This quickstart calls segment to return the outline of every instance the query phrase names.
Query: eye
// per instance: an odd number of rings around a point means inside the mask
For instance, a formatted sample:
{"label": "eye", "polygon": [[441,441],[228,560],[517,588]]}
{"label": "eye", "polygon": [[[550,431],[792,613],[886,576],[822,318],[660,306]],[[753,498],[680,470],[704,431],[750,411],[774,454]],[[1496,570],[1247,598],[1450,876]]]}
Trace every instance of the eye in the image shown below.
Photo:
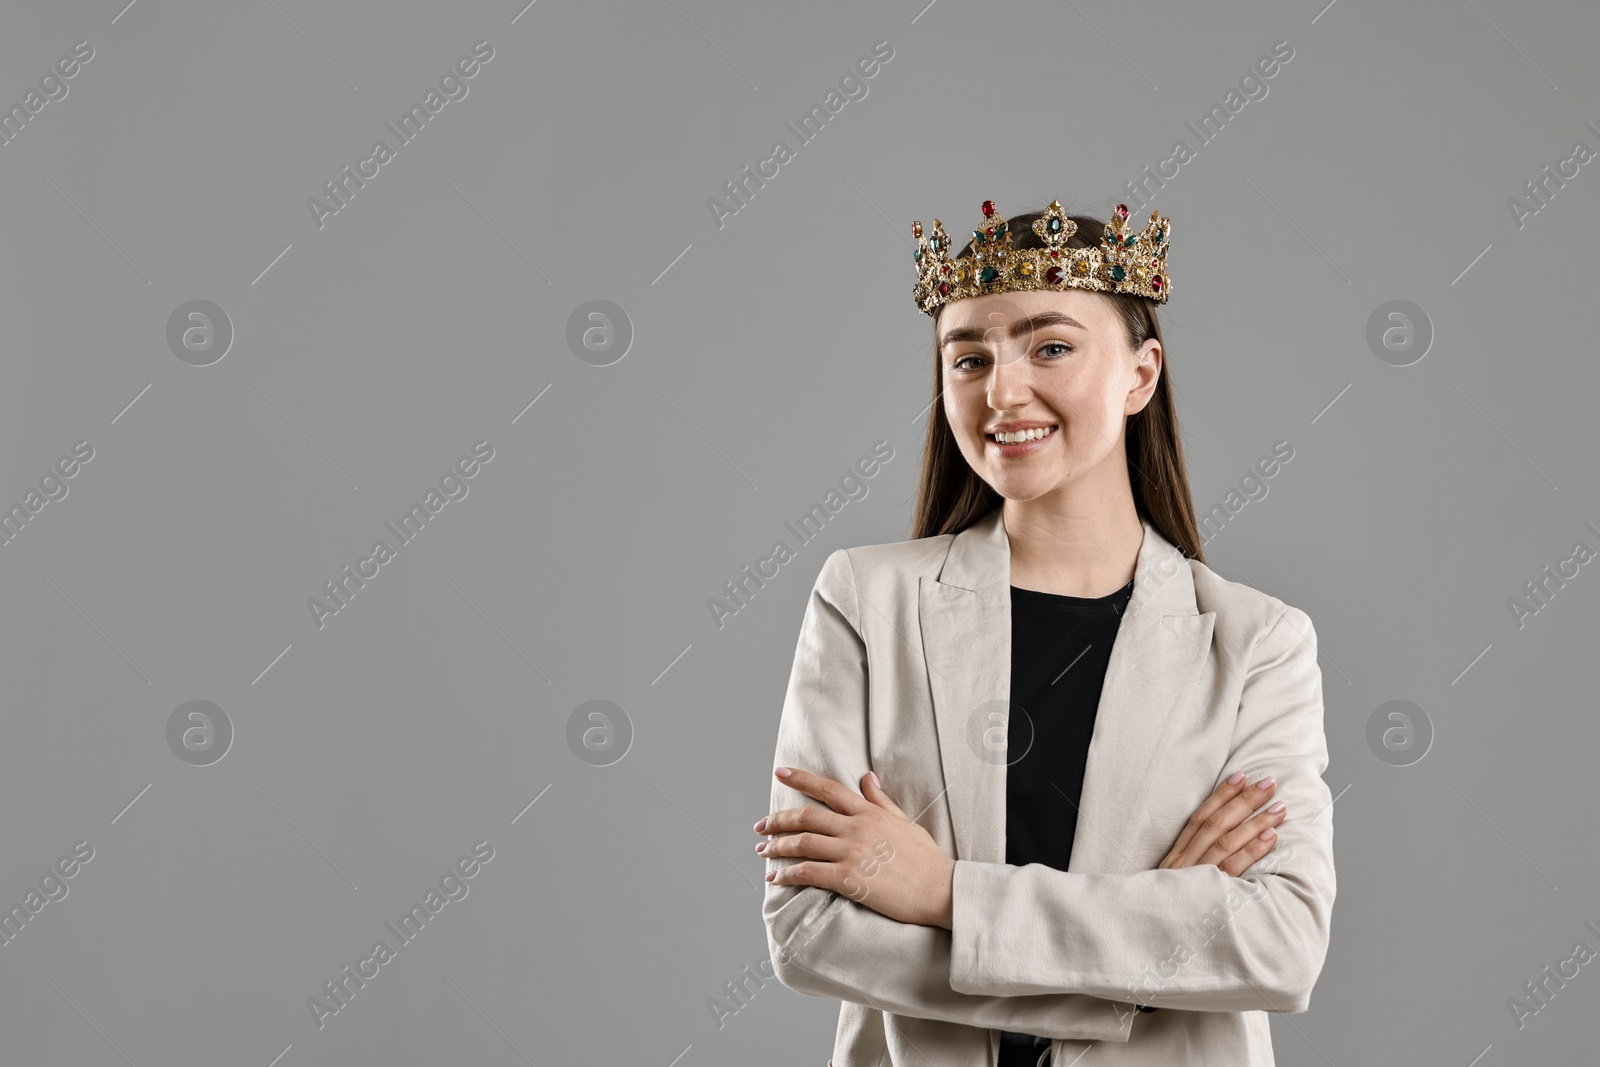
{"label": "eye", "polygon": [[982,357],[975,355],[967,355],[957,359],[950,364],[950,369],[958,371],[973,369],[973,367],[967,363],[970,360],[982,361]]}
{"label": "eye", "polygon": [[1060,342],[1049,342],[1041,346],[1040,353],[1043,354],[1050,352],[1050,350],[1058,350],[1057,354],[1047,355],[1046,358],[1051,359],[1059,359],[1074,350],[1072,346],[1068,344]]}

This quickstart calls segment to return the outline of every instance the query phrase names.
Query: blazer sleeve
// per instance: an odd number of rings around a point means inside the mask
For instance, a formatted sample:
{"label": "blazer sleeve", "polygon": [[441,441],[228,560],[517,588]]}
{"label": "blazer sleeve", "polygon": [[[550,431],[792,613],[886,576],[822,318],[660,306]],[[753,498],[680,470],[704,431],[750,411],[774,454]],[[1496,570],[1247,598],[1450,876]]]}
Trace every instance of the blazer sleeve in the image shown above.
{"label": "blazer sleeve", "polygon": [[[889,1013],[1073,1040],[1128,1041],[1133,1005],[1072,992],[1026,991],[1026,995],[951,988],[952,933],[945,929],[899,922],[821,886],[766,884],[762,910],[774,972],[783,984],[804,994],[859,1003]],[[774,766],[794,766],[832,778],[853,789],[871,766],[868,744],[868,653],[861,634],[853,568],[845,549],[827,557],[806,607],[780,720]],[[771,811],[822,803],[772,777]],[[772,857],[768,869],[779,869],[798,861],[791,857]]]}
{"label": "blazer sleeve", "polygon": [[1064,872],[1036,864],[1020,867],[957,860],[953,879],[951,987],[963,993],[996,995],[1080,993],[1186,1010],[1304,1012],[1325,959],[1336,887],[1332,853],[1332,797],[1321,776],[1328,765],[1315,631],[1306,613],[1289,606],[1251,653],[1226,766],[1277,778],[1276,796],[1289,806],[1274,850],[1236,878],[1213,865],[1112,875]]}

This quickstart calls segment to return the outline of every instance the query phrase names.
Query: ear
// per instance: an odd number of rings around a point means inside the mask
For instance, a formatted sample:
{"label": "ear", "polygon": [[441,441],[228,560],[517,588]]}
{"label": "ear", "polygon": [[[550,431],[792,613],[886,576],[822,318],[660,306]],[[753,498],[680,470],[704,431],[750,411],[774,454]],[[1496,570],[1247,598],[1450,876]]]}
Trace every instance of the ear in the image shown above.
{"label": "ear", "polygon": [[1160,340],[1148,338],[1129,356],[1134,376],[1134,386],[1130,389],[1125,406],[1125,415],[1136,414],[1147,406],[1158,384],[1163,367],[1164,355]]}

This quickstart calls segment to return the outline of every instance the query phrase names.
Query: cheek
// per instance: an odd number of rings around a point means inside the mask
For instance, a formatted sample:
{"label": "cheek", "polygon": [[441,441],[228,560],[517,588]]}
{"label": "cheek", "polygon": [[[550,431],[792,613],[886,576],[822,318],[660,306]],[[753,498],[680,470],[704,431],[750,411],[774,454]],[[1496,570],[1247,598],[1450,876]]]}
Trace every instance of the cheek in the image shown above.
{"label": "cheek", "polygon": [[1120,416],[1122,398],[1116,396],[1110,381],[1103,374],[1076,375],[1070,380],[1062,381],[1050,394],[1056,408],[1070,422],[1103,424]]}
{"label": "cheek", "polygon": [[981,426],[986,410],[982,392],[964,388],[962,383],[956,382],[946,385],[939,401],[943,406],[947,422],[951,429],[958,449],[971,465],[983,461],[985,452]]}
{"label": "cheek", "polygon": [[981,418],[975,408],[982,404],[982,395],[967,387],[966,383],[945,378],[939,401],[943,406],[947,420],[958,439],[970,436],[975,419]]}

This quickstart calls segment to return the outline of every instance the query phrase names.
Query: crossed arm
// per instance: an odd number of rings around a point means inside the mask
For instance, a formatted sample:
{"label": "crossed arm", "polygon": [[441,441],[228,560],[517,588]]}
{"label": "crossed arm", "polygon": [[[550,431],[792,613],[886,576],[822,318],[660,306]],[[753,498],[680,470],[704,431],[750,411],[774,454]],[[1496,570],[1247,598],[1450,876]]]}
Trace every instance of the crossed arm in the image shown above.
{"label": "crossed arm", "polygon": [[[1236,877],[1216,865],[1103,876],[957,860],[952,869],[950,928],[899,921],[821,885],[769,883],[762,913],[779,980],[798,991],[865,1004],[886,1012],[1079,1040],[1128,1041],[1135,1003],[1196,1010],[1304,1011],[1324,957],[1334,888],[1328,791],[1320,777],[1327,760],[1311,620],[1292,607],[1258,646],[1242,696],[1230,765],[1270,769],[1278,779],[1278,796],[1302,816],[1283,825],[1276,858]],[[858,782],[870,764],[866,728],[866,662],[847,555],[840,549],[826,561],[807,606],[780,723],[776,762],[844,782]],[[775,779],[771,811],[812,803],[805,795]],[[795,861],[773,858],[779,870]]]}

